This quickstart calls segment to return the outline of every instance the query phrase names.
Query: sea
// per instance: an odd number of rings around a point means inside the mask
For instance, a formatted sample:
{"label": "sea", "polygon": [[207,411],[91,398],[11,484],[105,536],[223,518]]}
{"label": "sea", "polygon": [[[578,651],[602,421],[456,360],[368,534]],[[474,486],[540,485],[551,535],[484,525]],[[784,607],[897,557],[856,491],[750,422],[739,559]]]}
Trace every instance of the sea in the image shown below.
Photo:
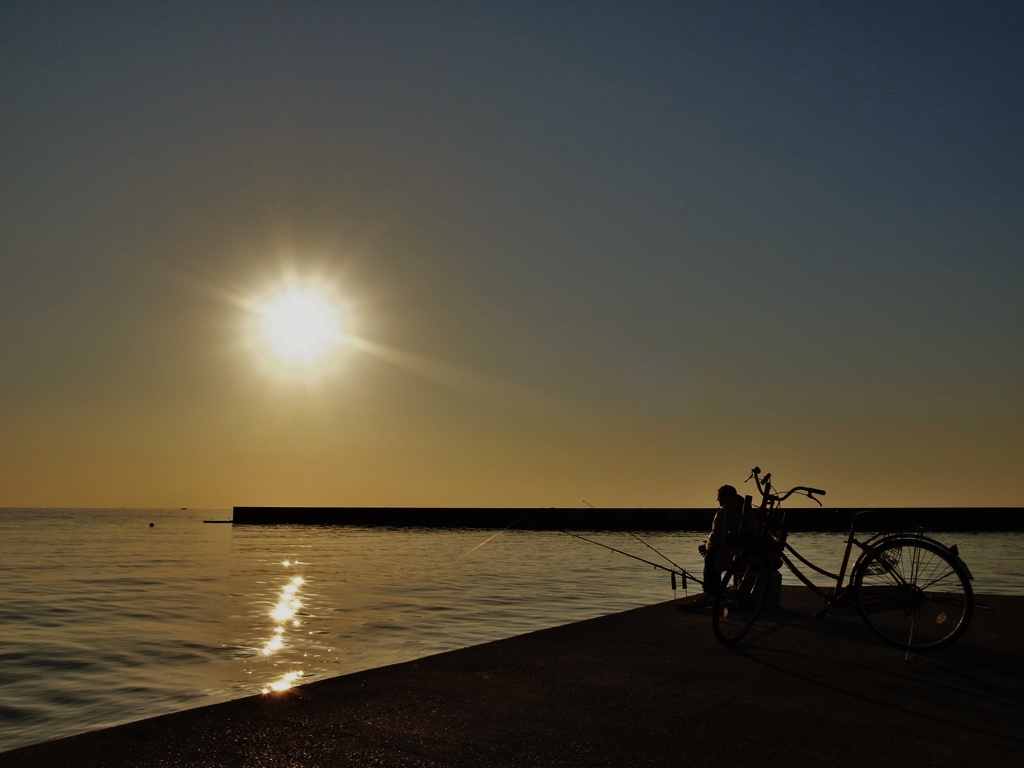
{"label": "sea", "polygon": [[[700,588],[690,581],[673,592],[668,572],[556,531],[501,531],[282,526],[235,526],[203,522],[230,519],[231,510],[2,509],[0,517],[0,751],[179,710],[255,694],[266,695],[318,679],[350,673],[684,596]],[[954,533],[934,536],[957,547],[973,573],[975,593],[1024,595],[1024,533]],[[702,564],[696,548],[705,536],[695,532],[653,532],[636,538],[626,533],[593,532],[586,537],[656,563],[668,558],[699,576]],[[806,557],[828,569],[838,569],[845,538],[842,534],[791,534],[790,542]],[[799,583],[785,571],[786,583]]]}

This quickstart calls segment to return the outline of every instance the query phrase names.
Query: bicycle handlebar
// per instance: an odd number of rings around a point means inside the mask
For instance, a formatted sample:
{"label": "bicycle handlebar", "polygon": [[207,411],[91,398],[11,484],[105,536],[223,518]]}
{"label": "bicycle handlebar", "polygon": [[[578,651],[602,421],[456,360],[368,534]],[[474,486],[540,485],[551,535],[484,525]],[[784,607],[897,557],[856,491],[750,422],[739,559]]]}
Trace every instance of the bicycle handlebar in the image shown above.
{"label": "bicycle handlebar", "polygon": [[823,496],[827,494],[824,490],[805,486],[797,486],[781,495],[772,492],[771,473],[766,474],[762,483],[759,467],[754,467],[748,480],[754,478],[758,491],[762,497],[762,506],[769,506],[769,502],[780,503],[795,493],[801,493],[822,506],[816,495]]}
{"label": "bicycle handlebar", "polygon": [[780,503],[795,493],[803,492],[806,495],[812,500],[820,504],[820,501],[814,498],[814,493],[818,493],[824,495],[824,492],[808,487],[798,486],[791,489],[781,496],[775,494],[775,500]]}

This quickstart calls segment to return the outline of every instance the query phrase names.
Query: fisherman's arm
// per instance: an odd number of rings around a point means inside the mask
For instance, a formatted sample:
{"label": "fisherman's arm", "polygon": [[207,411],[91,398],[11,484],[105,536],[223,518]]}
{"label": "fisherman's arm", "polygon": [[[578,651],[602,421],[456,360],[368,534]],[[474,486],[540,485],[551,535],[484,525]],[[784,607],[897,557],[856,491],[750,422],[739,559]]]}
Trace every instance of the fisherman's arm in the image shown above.
{"label": "fisherman's arm", "polygon": [[708,550],[716,548],[722,544],[722,540],[724,536],[723,528],[724,520],[724,514],[721,508],[716,514],[713,520],[710,534],[706,544]]}

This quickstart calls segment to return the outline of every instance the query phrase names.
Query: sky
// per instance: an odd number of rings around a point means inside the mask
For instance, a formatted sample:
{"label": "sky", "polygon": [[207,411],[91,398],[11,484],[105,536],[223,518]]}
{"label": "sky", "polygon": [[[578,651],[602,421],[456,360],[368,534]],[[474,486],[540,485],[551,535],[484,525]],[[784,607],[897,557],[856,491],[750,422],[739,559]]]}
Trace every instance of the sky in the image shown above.
{"label": "sky", "polygon": [[[824,487],[831,506],[1024,506],[1024,10],[1015,3],[145,3],[10,2],[0,5],[0,507],[224,507],[235,505],[316,505],[709,507],[721,483],[739,486],[756,464],[783,485]],[[291,285],[320,291],[341,309],[347,339],[316,365],[290,366],[271,360],[254,329],[260,305]]]}

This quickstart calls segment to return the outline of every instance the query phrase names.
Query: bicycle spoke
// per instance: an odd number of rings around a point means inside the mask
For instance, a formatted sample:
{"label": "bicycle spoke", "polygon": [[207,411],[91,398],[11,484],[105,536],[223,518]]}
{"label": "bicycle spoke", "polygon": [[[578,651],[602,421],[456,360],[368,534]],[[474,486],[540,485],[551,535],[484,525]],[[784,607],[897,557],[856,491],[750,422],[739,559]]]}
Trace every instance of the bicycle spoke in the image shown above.
{"label": "bicycle spoke", "polygon": [[937,557],[932,553],[931,558],[930,556],[928,562],[931,566],[928,575],[919,580],[923,581],[926,579],[932,579],[935,573],[941,568],[945,567],[951,574],[953,571],[949,565],[943,558]]}
{"label": "bicycle spoke", "polygon": [[933,579],[920,587],[922,590],[926,590],[935,584],[957,574],[950,568],[947,572],[940,577]]}

